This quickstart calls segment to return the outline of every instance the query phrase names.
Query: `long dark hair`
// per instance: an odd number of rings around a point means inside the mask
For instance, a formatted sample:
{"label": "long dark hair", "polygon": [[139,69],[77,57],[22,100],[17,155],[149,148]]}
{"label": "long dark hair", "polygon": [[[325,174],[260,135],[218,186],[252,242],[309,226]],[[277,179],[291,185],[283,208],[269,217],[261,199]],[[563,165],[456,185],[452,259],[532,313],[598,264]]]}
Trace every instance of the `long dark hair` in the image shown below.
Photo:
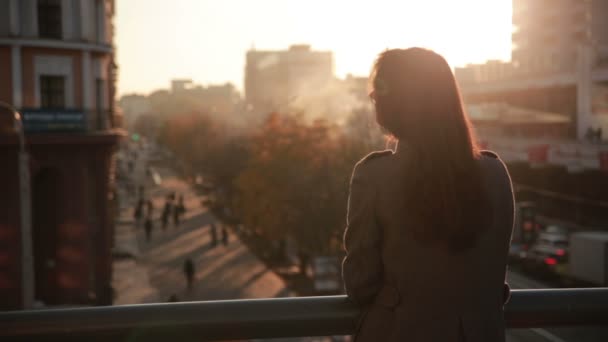
{"label": "long dark hair", "polygon": [[406,198],[404,210],[415,218],[416,223],[406,228],[419,241],[444,244],[452,251],[462,251],[474,246],[481,232],[487,228],[490,211],[482,183],[479,165],[480,152],[464,109],[456,81],[448,64],[442,56],[430,50],[418,48],[388,50],[380,54],[374,66],[371,77],[372,90],[370,94],[375,104],[377,122],[400,142],[399,150],[406,149],[412,166],[405,175]]}

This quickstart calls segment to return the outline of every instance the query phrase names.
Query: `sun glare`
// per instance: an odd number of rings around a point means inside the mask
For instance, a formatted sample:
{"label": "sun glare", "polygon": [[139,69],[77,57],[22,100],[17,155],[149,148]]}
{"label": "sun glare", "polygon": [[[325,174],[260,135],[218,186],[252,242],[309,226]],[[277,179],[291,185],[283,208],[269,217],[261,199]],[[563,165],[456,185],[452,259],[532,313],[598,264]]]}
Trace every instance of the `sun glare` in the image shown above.
{"label": "sun glare", "polygon": [[[510,59],[511,0],[432,0],[402,1],[380,0],[371,1],[321,0],[298,1],[266,0],[255,1],[233,0],[218,2],[186,0],[176,1],[176,6],[167,9],[162,0],[129,0],[118,2],[117,18],[119,63],[123,72],[120,79],[120,92],[146,91],[165,86],[170,78],[187,77],[199,83],[233,83],[242,90],[245,51],[253,46],[262,50],[282,50],[293,44],[309,44],[315,49],[333,51],[336,75],[343,78],[346,74],[367,75],[376,54],[387,48],[418,46],[431,48],[444,55],[452,66],[492,59]],[[155,39],[149,39],[146,33],[157,33]],[[163,29],[157,24],[162,17]],[[170,34],[164,27],[170,27]]]}

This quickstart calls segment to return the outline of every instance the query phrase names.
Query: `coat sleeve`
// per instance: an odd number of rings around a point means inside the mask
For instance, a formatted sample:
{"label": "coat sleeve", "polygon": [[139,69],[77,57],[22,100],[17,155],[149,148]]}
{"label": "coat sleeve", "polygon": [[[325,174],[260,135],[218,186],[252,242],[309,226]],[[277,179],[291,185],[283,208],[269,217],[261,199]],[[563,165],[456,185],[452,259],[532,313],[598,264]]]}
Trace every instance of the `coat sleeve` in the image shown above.
{"label": "coat sleeve", "polygon": [[344,233],[344,246],[346,254],[342,264],[342,273],[346,292],[349,298],[362,307],[371,303],[382,286],[383,266],[381,255],[381,233],[375,219],[374,209],[375,191],[371,183],[371,179],[362,173],[362,165],[358,164],[355,168],[351,180],[347,216],[347,226]]}

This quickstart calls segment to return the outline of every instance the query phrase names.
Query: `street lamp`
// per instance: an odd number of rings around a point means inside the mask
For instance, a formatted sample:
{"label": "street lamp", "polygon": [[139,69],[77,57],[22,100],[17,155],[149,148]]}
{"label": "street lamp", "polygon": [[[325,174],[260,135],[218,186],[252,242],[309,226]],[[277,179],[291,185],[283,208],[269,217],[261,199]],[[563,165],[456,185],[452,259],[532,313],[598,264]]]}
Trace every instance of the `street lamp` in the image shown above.
{"label": "street lamp", "polygon": [[13,115],[14,128],[18,135],[19,143],[19,151],[18,162],[20,198],[21,237],[22,283],[22,299],[23,309],[27,309],[32,307],[34,294],[34,284],[32,242],[31,223],[31,195],[30,184],[29,157],[25,149],[25,134],[21,114],[12,105],[0,101],[0,106],[10,111]]}

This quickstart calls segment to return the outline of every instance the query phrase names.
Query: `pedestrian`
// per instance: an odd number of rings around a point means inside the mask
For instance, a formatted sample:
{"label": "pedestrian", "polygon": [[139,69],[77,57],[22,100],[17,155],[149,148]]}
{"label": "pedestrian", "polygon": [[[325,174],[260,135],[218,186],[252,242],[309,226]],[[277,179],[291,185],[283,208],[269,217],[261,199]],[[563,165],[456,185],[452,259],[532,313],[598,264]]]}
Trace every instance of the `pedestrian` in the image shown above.
{"label": "pedestrian", "polygon": [[168,224],[169,218],[171,214],[172,210],[172,204],[169,197],[168,196],[163,209],[162,217],[162,229],[165,230]]}
{"label": "pedestrian", "polygon": [[191,258],[187,258],[184,263],[184,267],[183,271],[187,281],[188,290],[191,290],[192,288],[194,278],[195,268],[194,264]]}
{"label": "pedestrian", "polygon": [[211,237],[211,243],[212,247],[216,247],[218,242],[218,239],[216,227],[214,223],[212,223],[210,227]]}
{"label": "pedestrian", "polygon": [[152,201],[153,200],[149,199],[146,201],[147,211],[147,216],[151,218],[153,213],[154,206]]}
{"label": "pedestrian", "polygon": [[227,230],[225,227],[222,227],[221,233],[222,235],[222,242],[225,247],[226,245],[227,247],[229,238]]}
{"label": "pedestrian", "polygon": [[146,237],[146,241],[150,241],[153,227],[152,219],[149,217],[147,217],[145,221],[144,226]]}

